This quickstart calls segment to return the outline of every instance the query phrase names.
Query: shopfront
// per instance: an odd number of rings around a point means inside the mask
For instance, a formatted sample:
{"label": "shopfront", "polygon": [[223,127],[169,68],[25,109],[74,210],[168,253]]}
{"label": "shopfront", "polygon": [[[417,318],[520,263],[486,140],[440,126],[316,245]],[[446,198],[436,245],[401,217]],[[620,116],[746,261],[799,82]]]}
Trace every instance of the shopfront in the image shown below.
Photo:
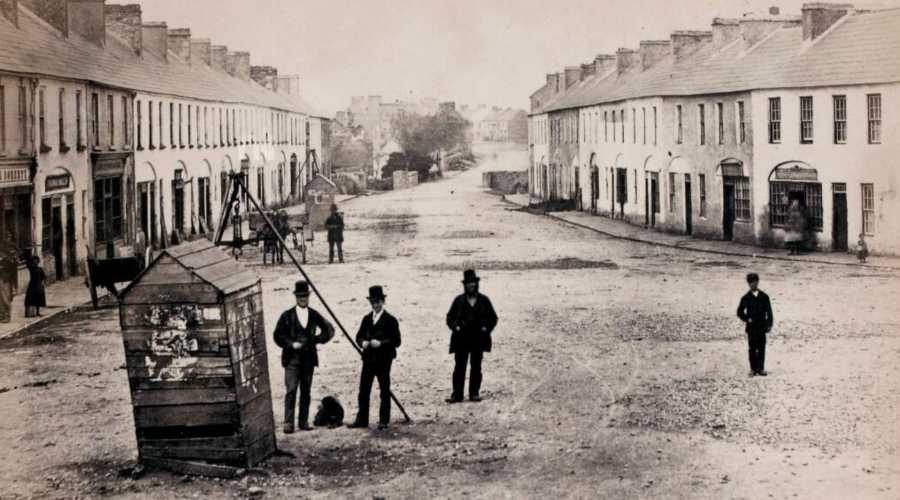
{"label": "shopfront", "polygon": [[41,198],[41,243],[42,263],[50,282],[65,279],[78,273],[75,196],[75,185],[70,172],[59,166],[44,177],[44,189]]}
{"label": "shopfront", "polygon": [[19,294],[27,283],[27,272],[25,268],[25,257],[31,254],[33,250],[32,225],[32,197],[33,189],[31,179],[31,159],[7,163],[0,157],[0,211],[0,239],[6,247],[12,251],[18,259],[17,272],[9,276],[14,291]]}
{"label": "shopfront", "polygon": [[132,172],[130,154],[126,152],[94,152],[92,156],[93,171],[94,251],[97,258],[110,258],[118,256],[130,256],[132,252],[129,246],[132,240],[129,234],[130,220],[129,214],[133,213],[133,202],[131,194],[134,190],[134,180]]}

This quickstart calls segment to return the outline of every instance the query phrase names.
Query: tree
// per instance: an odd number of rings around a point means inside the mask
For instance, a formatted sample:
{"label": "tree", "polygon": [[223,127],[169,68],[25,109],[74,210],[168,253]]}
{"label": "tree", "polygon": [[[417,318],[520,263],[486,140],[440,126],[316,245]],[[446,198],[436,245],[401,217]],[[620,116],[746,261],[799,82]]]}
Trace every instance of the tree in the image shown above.
{"label": "tree", "polygon": [[466,119],[454,111],[443,111],[433,115],[423,116],[411,113],[402,113],[396,116],[392,123],[394,134],[400,146],[406,154],[428,157],[440,150],[449,150],[469,146],[465,130],[470,126]]}

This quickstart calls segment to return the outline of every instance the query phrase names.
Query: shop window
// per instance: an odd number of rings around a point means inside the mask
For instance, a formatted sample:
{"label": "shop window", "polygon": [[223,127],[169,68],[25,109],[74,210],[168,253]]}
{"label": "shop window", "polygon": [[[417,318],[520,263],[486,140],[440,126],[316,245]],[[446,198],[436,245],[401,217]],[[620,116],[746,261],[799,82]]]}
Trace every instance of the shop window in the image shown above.
{"label": "shop window", "polygon": [[15,187],[13,188],[5,188],[0,196],[0,210],[2,210],[2,218],[0,218],[0,231],[11,241],[15,242],[19,260],[24,261],[26,256],[30,255],[31,235],[31,192],[29,187]]}
{"label": "shop window", "polygon": [[107,242],[123,237],[122,199],[121,195],[122,185],[122,176],[113,176],[94,180],[95,232],[97,242]]}
{"label": "shop window", "polygon": [[734,214],[736,220],[751,221],[751,198],[750,179],[747,177],[740,177],[735,179],[734,188]]}
{"label": "shop window", "polygon": [[875,212],[874,189],[874,184],[861,184],[862,214],[862,222],[863,232],[868,235],[873,235],[875,231]]}
{"label": "shop window", "polygon": [[801,207],[805,207],[805,214],[811,227],[818,231],[822,231],[823,223],[823,217],[821,184],[817,183],[782,182],[772,181],[770,185],[770,200],[769,204],[770,214],[770,223],[772,227],[785,227],[788,219],[788,209],[792,199],[799,199]]}

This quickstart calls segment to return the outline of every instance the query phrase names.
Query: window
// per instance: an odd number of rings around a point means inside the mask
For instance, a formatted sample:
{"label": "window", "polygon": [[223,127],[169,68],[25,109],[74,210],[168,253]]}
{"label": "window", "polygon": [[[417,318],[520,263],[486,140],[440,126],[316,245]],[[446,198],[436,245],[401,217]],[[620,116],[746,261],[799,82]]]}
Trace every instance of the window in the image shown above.
{"label": "window", "polygon": [[136,146],[138,150],[143,150],[142,141],[142,106],[140,101],[137,101],[136,106],[136,112],[137,110],[136,118],[137,122],[136,127],[136,132],[137,144]]}
{"label": "window", "polygon": [[41,242],[42,248],[44,252],[50,252],[52,248],[52,239],[51,235],[52,225],[52,197],[46,197],[41,200],[42,208],[42,221]]}
{"label": "window", "polygon": [[608,112],[604,111],[603,117],[604,123],[604,140],[605,142],[609,142],[608,131],[609,120],[608,119]]}
{"label": "window", "polygon": [[780,143],[781,139],[781,115],[780,98],[775,97],[773,98],[769,98],[768,121],[768,131],[769,143]]}
{"label": "window", "polygon": [[862,212],[862,222],[863,232],[868,235],[874,234],[875,230],[875,213],[874,190],[874,184],[861,184]]}
{"label": "window", "polygon": [[842,144],[846,143],[847,137],[847,121],[846,95],[835,95],[833,98],[833,116],[834,130],[833,139],[835,144]]}
{"label": "window", "polygon": [[76,140],[77,146],[82,146],[85,144],[82,140],[82,95],[81,90],[77,90],[75,95],[76,99]]}
{"label": "window", "polygon": [[18,95],[18,117],[20,145],[20,149],[23,151],[27,151],[29,142],[28,141],[27,106],[26,87],[20,83]]}
{"label": "window", "polygon": [[675,173],[669,173],[669,212],[674,213],[676,209]]}
{"label": "window", "polygon": [[734,214],[736,220],[751,221],[751,206],[750,179],[747,177],[739,177],[735,179],[734,198]]}
{"label": "window", "polygon": [[706,145],[706,138],[705,115],[705,104],[698,104],[698,113],[699,121],[698,125],[699,135],[699,145]]}
{"label": "window", "polygon": [[[153,122],[153,102],[148,100],[148,146],[150,150],[155,149],[153,131],[154,133]],[[159,117],[161,119],[161,113]]]}
{"label": "window", "polygon": [[746,137],[745,105],[743,101],[737,101],[738,114],[738,139],[741,144],[745,143]]}
{"label": "window", "polygon": [[787,224],[790,201],[794,199],[801,199],[801,205],[805,204],[806,208],[805,212],[811,226],[818,231],[822,231],[823,223],[823,214],[821,184],[817,183],[782,182],[770,182],[770,222],[773,227],[783,227]]}
{"label": "window", "polygon": [[208,107],[204,106],[203,111],[204,133],[204,145],[209,148],[209,126]]}
{"label": "window", "polygon": [[108,137],[108,145],[111,149],[115,143],[114,112],[114,99],[112,95],[107,95],[107,109],[108,117],[107,115]]}
{"label": "window", "polygon": [[[192,138],[192,105],[187,105],[187,140],[189,147],[193,147]],[[179,109],[179,113],[182,111]]]}
{"label": "window", "polygon": [[646,108],[642,108],[642,140],[643,144],[647,145],[647,123]]}
{"label": "window", "polygon": [[625,110],[623,109],[624,110],[620,110],[620,119],[621,133],[622,143],[626,142],[625,141]]}
{"label": "window", "polygon": [[882,118],[881,105],[881,94],[869,94],[867,97],[868,123],[868,142],[871,144],[876,144],[881,142],[881,122]]}
{"label": "window", "polygon": [[99,147],[100,142],[99,123],[99,97],[97,93],[92,93],[91,112],[91,124],[92,142],[95,147]]}
{"label": "window", "polygon": [[633,140],[633,144],[636,144],[636,122],[637,124],[636,116],[636,112],[635,108],[632,108],[632,116]]}
{"label": "window", "polygon": [[129,112],[128,96],[121,96],[122,112],[122,126],[124,145],[131,145],[131,134],[129,124]]}
{"label": "window", "polygon": [[218,135],[220,146],[224,146],[223,137],[222,113],[222,109],[220,107],[218,110]]}
{"label": "window", "polygon": [[64,125],[65,107],[65,90],[60,88],[58,98],[58,138],[60,151],[65,153],[69,149],[66,144],[65,139],[65,129]]}
{"label": "window", "polygon": [[195,106],[195,116],[196,138],[196,143],[197,147],[202,147],[202,144],[200,140],[201,135],[202,123],[200,120],[200,106]]}
{"label": "window", "polygon": [[653,145],[657,145],[657,110],[656,106],[653,106]]}
{"label": "window", "polygon": [[6,148],[6,117],[5,94],[5,87],[0,84],[0,153],[5,152]]}
{"label": "window", "polygon": [[800,143],[809,144],[813,142],[813,100],[812,96],[800,96]]}
{"label": "window", "polygon": [[676,144],[682,144],[683,140],[683,120],[682,105],[676,105]]}
{"label": "window", "polygon": [[614,109],[612,112],[612,127],[613,131],[612,136],[612,142],[616,143],[616,113]]}
{"label": "window", "polygon": [[114,240],[123,236],[123,225],[121,191],[122,176],[95,179],[94,184],[95,228],[95,235],[98,242],[105,242]]}
{"label": "window", "polygon": [[716,104],[717,120],[717,144],[722,145],[725,143],[724,129],[724,114],[723,103],[720,102]]}
{"label": "window", "polygon": [[42,152],[45,152],[49,150],[46,144],[46,122],[45,117],[46,113],[45,106],[45,88],[40,88],[38,92],[39,122],[38,120],[40,147]]}
{"label": "window", "polygon": [[178,144],[180,148],[184,148],[182,129],[183,131],[183,106],[180,102],[178,105]]}
{"label": "window", "polygon": [[[174,131],[175,123],[175,104],[170,102],[169,107],[169,138],[170,146],[174,148],[176,146],[174,137],[175,137]],[[159,114],[162,116],[162,113]]]}
{"label": "window", "polygon": [[706,217],[707,208],[706,189],[705,174],[699,174],[699,198],[700,202],[699,211],[699,217]]}
{"label": "window", "polygon": [[[161,150],[166,148],[163,137],[164,133],[163,117],[164,107],[163,103],[161,101],[158,106],[158,143]],[[170,124],[170,142],[171,144],[172,130],[172,109],[170,104],[169,120]]]}

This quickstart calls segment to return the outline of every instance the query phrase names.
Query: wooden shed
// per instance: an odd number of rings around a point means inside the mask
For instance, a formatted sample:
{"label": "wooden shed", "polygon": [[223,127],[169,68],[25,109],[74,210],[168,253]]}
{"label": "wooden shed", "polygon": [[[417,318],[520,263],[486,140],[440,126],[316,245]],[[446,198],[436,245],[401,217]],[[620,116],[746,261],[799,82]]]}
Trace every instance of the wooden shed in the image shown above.
{"label": "wooden shed", "polygon": [[313,229],[320,230],[324,228],[325,221],[330,214],[330,208],[333,203],[337,189],[336,185],[329,179],[321,174],[317,174],[305,187],[305,208],[308,215],[309,223]]}
{"label": "wooden shed", "polygon": [[260,278],[207,240],[198,240],[163,250],[121,295],[119,308],[140,460],[147,463],[169,463],[173,460],[202,461],[244,467],[253,466],[272,454],[276,447],[268,370]]}

